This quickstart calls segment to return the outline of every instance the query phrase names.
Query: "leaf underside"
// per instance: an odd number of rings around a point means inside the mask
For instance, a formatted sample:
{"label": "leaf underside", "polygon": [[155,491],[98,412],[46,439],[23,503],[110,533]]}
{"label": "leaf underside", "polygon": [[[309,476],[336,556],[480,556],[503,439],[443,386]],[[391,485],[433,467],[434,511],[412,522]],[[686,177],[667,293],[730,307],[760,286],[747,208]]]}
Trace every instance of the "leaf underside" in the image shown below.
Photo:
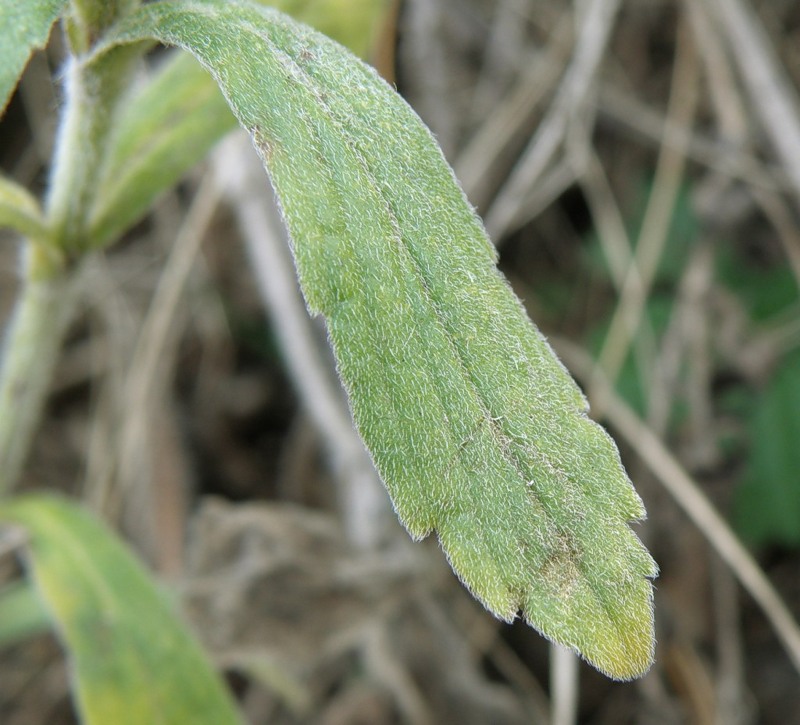
{"label": "leaf underside", "polygon": [[332,41],[278,13],[241,2],[207,1],[149,3],[117,29],[110,45],[149,37],[190,50],[216,79],[241,124],[249,130],[277,191],[291,236],[300,281],[310,310],[324,315],[355,420],[406,528],[416,539],[436,530],[450,564],[469,589],[497,616],[510,622],[519,612],[548,638],[573,648],[607,675],[626,680],[647,670],[653,653],[652,577],[657,566],[627,524],[644,516],[643,506],[625,474],[612,440],[587,417],[586,401],[497,270],[495,251],[428,130],[403,100],[368,67]]}
{"label": "leaf underside", "polygon": [[0,508],[0,519],[21,524],[26,530],[29,569],[37,591],[70,654],[81,721],[91,725],[138,725],[142,723],[204,723],[226,725],[241,722],[233,703],[196,642],[137,561],[110,531],[74,504],[58,498],[40,495],[16,499]]}

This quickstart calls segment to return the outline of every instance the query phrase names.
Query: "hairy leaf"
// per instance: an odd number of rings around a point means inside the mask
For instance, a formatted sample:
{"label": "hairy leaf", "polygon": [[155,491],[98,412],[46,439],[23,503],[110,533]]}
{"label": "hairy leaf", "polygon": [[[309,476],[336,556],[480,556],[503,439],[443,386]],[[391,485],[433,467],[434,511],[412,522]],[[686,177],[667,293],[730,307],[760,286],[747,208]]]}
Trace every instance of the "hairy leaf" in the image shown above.
{"label": "hairy leaf", "polygon": [[101,247],[111,242],[146,214],[158,196],[176,184],[187,171],[204,157],[222,136],[236,126],[236,122],[218,88],[206,71],[189,56],[181,55],[166,62],[146,86],[126,102],[126,110],[114,135],[114,141],[94,203],[90,222],[92,246]]}
{"label": "hairy leaf", "polygon": [[291,236],[300,279],[310,310],[324,314],[355,419],[406,527],[416,539],[435,530],[456,573],[495,615],[511,621],[521,608],[527,620],[551,639],[577,649],[596,667],[617,679],[638,676],[650,666],[653,649],[652,586],[656,566],[627,523],[645,515],[608,435],[587,417],[584,397],[533,325],[495,265],[496,253],[428,130],[405,103],[374,72],[337,44],[280,14],[244,2],[204,1],[149,3],[116,30],[116,43],[152,37],[190,50],[216,78],[241,124],[249,130],[277,189]]}
{"label": "hairy leaf", "polygon": [[240,722],[236,709],[193,637],[159,592],[146,572],[112,533],[77,506],[57,498],[38,496],[15,500],[0,507],[0,519],[22,525],[28,534],[29,569],[36,587],[68,651],[73,665],[76,697],[84,723],[102,725],[139,725],[143,723],[196,723],[223,724]]}
{"label": "hairy leaf", "polygon": [[0,114],[1,116],[33,50],[44,46],[52,26],[67,4],[69,0],[0,0]]}

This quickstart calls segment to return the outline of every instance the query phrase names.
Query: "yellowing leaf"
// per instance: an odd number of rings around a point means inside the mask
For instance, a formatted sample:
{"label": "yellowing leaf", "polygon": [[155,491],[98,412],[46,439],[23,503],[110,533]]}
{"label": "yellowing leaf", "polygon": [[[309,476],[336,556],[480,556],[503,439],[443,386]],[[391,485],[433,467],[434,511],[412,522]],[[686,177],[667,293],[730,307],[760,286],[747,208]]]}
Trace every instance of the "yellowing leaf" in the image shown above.
{"label": "yellowing leaf", "polygon": [[157,589],[143,568],[111,532],[77,506],[53,497],[37,496],[18,499],[0,506],[0,520],[22,525],[28,534],[28,559],[30,574],[72,661],[76,700],[83,721],[89,725],[140,725],[144,723],[225,725],[241,722],[230,698],[193,637]]}

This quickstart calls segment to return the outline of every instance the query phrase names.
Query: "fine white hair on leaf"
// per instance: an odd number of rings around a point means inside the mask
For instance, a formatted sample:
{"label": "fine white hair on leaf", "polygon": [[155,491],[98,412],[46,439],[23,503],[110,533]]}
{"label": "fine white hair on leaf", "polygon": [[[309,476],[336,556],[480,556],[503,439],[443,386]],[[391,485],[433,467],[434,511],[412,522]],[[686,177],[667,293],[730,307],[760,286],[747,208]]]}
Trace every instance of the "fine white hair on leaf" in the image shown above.
{"label": "fine white hair on leaf", "polygon": [[415,538],[435,530],[454,570],[476,597],[497,616],[510,621],[517,612],[552,641],[571,647],[611,678],[628,679],[644,674],[653,658],[652,583],[657,567],[628,524],[644,517],[644,509],[621,464],[617,450],[606,432],[586,416],[586,400],[495,266],[497,254],[428,129],[378,74],[334,42],[276,12],[242,2],[197,1],[146,5],[117,28],[117,44],[150,37],[189,49],[217,80],[241,124],[250,130],[275,187],[292,240],[299,277],[309,308],[326,315],[331,342],[357,425],[391,496],[398,515]]}

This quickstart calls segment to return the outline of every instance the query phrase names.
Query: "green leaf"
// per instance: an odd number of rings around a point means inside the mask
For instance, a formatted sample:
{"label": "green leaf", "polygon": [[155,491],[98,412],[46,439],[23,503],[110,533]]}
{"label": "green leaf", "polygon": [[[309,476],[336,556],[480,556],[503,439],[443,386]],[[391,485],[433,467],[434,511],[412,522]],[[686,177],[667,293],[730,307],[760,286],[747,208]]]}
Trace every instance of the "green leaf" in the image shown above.
{"label": "green leaf", "polygon": [[300,279],[310,309],[326,315],[329,333],[357,424],[392,497],[399,516],[415,539],[435,530],[455,571],[475,595],[496,615],[510,622],[521,608],[527,620],[551,639],[577,649],[601,671],[620,679],[638,676],[648,669],[653,653],[652,584],[657,567],[627,523],[645,515],[608,435],[586,416],[587,403],[496,268],[496,253],[428,130],[406,104],[374,72],[337,44],[277,13],[243,2],[204,1],[147,4],[116,29],[117,43],[150,37],[189,49],[216,78],[241,124],[250,131],[278,192],[291,236]]}
{"label": "green leaf", "polygon": [[[184,174],[208,154],[215,143],[238,124],[213,79],[191,56],[176,52],[172,58],[164,62],[153,78],[127,101],[96,197],[90,223],[92,246],[99,248],[111,243],[146,214],[159,196],[177,183]],[[325,31],[361,54],[366,53],[372,40],[375,28],[386,3],[380,0],[275,0],[262,4],[275,5]]]}
{"label": "green leaf", "polygon": [[49,631],[51,627],[49,617],[43,606],[38,594],[32,586],[26,581],[18,581],[3,588],[0,592],[0,647],[13,645],[34,635]]}
{"label": "green leaf", "polygon": [[51,27],[67,5],[67,0],[0,0],[0,115],[2,115],[14,89],[34,49],[43,47],[47,40]]}
{"label": "green leaf", "polygon": [[84,722],[93,725],[139,725],[143,723],[206,723],[213,725],[240,722],[233,703],[193,637],[157,589],[141,565],[109,530],[76,505],[54,497],[34,496],[15,500],[0,507],[0,519],[22,525],[28,533],[28,564],[31,575],[72,660],[75,695]]}
{"label": "green leaf", "polygon": [[800,546],[800,452],[800,352],[794,352],[774,373],[767,388],[757,400],[755,411],[751,417],[750,432],[751,447],[746,474],[735,500],[735,519],[741,535],[755,545],[776,544]]}
{"label": "green leaf", "polygon": [[717,257],[717,275],[720,280],[741,302],[751,319],[756,322],[769,322],[784,316],[794,318],[797,313],[796,306],[798,302],[798,286],[797,279],[790,265],[785,263],[785,258],[776,254],[770,259],[770,253],[763,254],[763,248],[758,247],[758,254],[751,248],[743,248],[732,243],[722,244]]}
{"label": "green leaf", "polygon": [[7,227],[38,241],[44,241],[48,235],[41,213],[38,202],[26,189],[4,176],[0,176],[0,227]]}
{"label": "green leaf", "polygon": [[219,139],[236,126],[236,122],[218,88],[205,70],[190,56],[180,53],[164,64],[152,80],[128,101],[119,128],[115,130],[114,141],[95,200],[90,223],[92,246],[101,247],[113,241],[146,214],[158,196],[176,184],[185,173],[205,156]]}

